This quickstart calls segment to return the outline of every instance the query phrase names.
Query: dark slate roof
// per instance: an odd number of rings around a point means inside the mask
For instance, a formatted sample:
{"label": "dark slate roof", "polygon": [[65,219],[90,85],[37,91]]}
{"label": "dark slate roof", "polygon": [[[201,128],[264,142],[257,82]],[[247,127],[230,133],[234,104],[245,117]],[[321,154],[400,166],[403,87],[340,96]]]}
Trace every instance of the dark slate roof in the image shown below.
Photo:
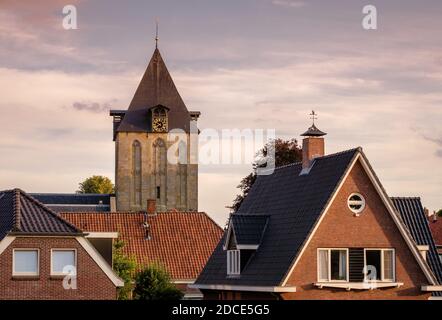
{"label": "dark slate roof", "polygon": [[[441,285],[442,283],[442,263],[439,258],[436,246],[434,242],[421,200],[419,197],[393,197],[391,199],[395,207],[400,214],[403,221],[417,245],[425,245],[429,246],[429,251],[427,255],[427,261],[433,273]],[[442,291],[437,294],[442,296]]]}
{"label": "dark slate roof", "polygon": [[264,231],[268,221],[269,217],[268,215],[251,215],[233,214],[231,217],[232,225],[237,245],[259,245],[261,241]]}
{"label": "dark slate roof", "polygon": [[326,133],[320,130],[313,124],[311,127],[309,127],[307,131],[300,135],[303,136],[307,136],[318,137],[326,135]]}
{"label": "dark slate roof", "polygon": [[13,190],[0,191],[0,240],[4,238],[8,233],[38,234],[53,235],[76,235],[83,233],[74,226],[60,217],[41,203],[18,188]]}
{"label": "dark slate roof", "polygon": [[306,240],[320,216],[348,169],[353,160],[362,149],[358,148],[339,153],[316,158],[313,166],[308,175],[300,175],[302,164],[297,163],[275,169],[273,174],[259,176],[237,212],[244,215],[253,215],[266,214],[270,217],[259,248],[241,274],[240,278],[228,279],[226,272],[226,254],[223,249],[224,239],[220,242],[196,282],[198,284],[250,285],[257,286],[279,286],[303,244]]}
{"label": "dark slate roof", "polygon": [[65,194],[43,193],[31,193],[30,195],[45,205],[52,210],[58,213],[61,212],[110,212],[110,202],[111,194]]}
{"label": "dark slate roof", "polygon": [[136,91],[127,111],[117,129],[118,132],[152,132],[150,108],[160,105],[167,107],[169,110],[168,114],[169,120],[168,119],[169,130],[174,129],[181,129],[186,132],[190,132],[190,114],[177,90],[170,74],[158,49],[155,49],[153,55]]}

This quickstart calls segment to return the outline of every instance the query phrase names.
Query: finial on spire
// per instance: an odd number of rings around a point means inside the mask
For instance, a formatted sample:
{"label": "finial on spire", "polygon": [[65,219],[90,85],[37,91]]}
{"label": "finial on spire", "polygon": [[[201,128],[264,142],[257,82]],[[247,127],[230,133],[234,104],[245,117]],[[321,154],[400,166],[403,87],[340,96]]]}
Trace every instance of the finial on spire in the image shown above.
{"label": "finial on spire", "polygon": [[158,18],[156,18],[156,31],[155,44],[156,50],[158,47],[158,39],[159,41],[158,33],[159,25]]}
{"label": "finial on spire", "polygon": [[309,114],[311,119],[312,119],[313,123],[313,125],[315,124],[315,120],[319,118],[317,118],[317,112],[316,114],[314,110],[311,110],[313,111]]}

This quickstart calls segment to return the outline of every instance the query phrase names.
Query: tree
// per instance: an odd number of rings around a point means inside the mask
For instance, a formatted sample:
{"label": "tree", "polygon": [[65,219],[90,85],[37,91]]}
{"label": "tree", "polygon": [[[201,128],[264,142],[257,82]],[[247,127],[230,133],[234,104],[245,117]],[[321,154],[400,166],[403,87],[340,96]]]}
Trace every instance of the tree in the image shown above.
{"label": "tree", "polygon": [[442,209],[439,210],[439,212],[438,210],[436,214],[440,217],[442,217]]}
{"label": "tree", "polygon": [[264,160],[273,144],[275,149],[275,165],[277,167],[297,162],[302,160],[302,150],[298,144],[297,140],[295,139],[284,140],[279,138],[266,144],[257,154],[255,160],[252,165],[253,170],[250,174],[243,178],[237,188],[241,189],[241,193],[236,196],[231,207],[229,207],[235,211],[237,211],[253,185],[257,178],[256,169],[265,166]]}
{"label": "tree", "polygon": [[162,265],[154,263],[149,265],[143,270],[136,275],[134,293],[134,299],[139,300],[169,300],[173,301],[182,299],[183,294],[171,281],[170,275]]}
{"label": "tree", "polygon": [[113,268],[116,273],[124,282],[124,286],[118,289],[118,300],[126,300],[131,299],[131,295],[133,287],[134,275],[137,268],[137,264],[135,258],[127,256],[123,252],[124,243],[121,239],[114,242],[113,251]]}
{"label": "tree", "polygon": [[114,186],[111,180],[108,178],[104,176],[95,175],[93,176],[88,178],[79,184],[79,189],[76,193],[89,194],[109,194],[114,193]]}

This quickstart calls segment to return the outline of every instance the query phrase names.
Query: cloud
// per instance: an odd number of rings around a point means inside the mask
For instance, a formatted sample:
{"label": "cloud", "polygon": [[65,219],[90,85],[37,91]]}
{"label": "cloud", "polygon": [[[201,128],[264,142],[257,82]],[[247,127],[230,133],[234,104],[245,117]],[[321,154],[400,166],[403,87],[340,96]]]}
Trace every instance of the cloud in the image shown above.
{"label": "cloud", "polygon": [[303,7],[307,4],[306,3],[302,1],[288,0],[272,0],[272,4],[278,6],[289,7],[294,8],[298,8]]}
{"label": "cloud", "polygon": [[[95,113],[101,113],[106,112],[110,110],[112,106],[112,102],[97,103],[99,102],[75,102],[72,104],[72,108],[79,111],[85,111]],[[111,101],[115,103],[116,100]]]}

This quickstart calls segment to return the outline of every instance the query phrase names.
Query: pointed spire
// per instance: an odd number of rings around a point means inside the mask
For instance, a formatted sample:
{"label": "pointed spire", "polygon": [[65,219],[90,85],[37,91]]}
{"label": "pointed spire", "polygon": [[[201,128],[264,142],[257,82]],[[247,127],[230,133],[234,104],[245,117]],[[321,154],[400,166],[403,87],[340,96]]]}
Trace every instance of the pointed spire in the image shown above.
{"label": "pointed spire", "polygon": [[188,133],[190,129],[190,114],[175,85],[158,48],[156,48],[152,56],[145,72],[140,82],[127,111],[117,130],[119,132],[151,132],[150,109],[159,105],[169,108],[169,129],[182,129]]}

